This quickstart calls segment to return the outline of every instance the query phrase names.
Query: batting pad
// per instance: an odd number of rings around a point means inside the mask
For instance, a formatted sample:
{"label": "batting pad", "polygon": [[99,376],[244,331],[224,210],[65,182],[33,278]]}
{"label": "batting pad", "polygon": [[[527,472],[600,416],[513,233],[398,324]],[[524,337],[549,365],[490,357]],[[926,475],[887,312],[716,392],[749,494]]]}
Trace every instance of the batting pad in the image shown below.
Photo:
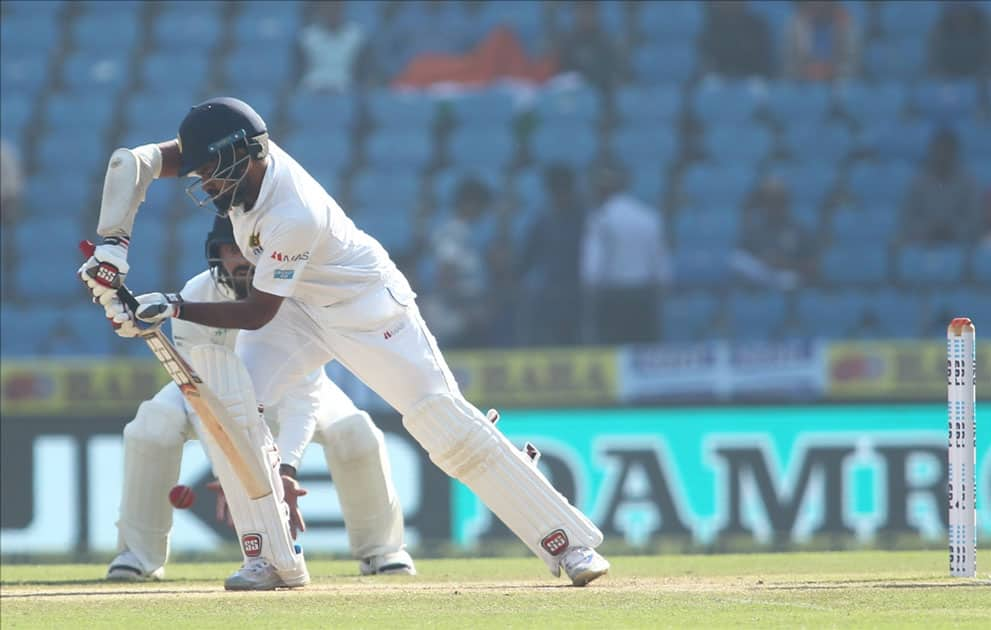
{"label": "batting pad", "polygon": [[259,410],[250,378],[240,359],[230,349],[214,344],[194,346],[190,351],[190,361],[224,409],[218,411],[219,420],[253,468],[265,470],[265,481],[270,491],[258,498],[251,498],[236,471],[208,430],[203,432],[214,469],[223,489],[246,558],[262,557],[268,559],[284,579],[289,580],[295,571],[305,571],[301,555],[296,554],[289,527],[288,508],[284,500],[284,491],[279,470],[280,460],[277,447]]}
{"label": "batting pad", "polygon": [[124,455],[124,475],[118,526],[118,552],[126,548],[136,555],[146,572],[151,573],[163,566],[167,560],[169,548],[169,535],[173,520],[173,509],[168,500],[168,492],[178,482],[184,437],[181,431],[186,423],[186,412],[181,406],[177,408],[154,400],[141,403],[134,419],[125,426],[123,433]]}
{"label": "batting pad", "polygon": [[433,462],[449,475],[464,483],[539,557],[547,564],[552,574],[559,575],[561,557],[569,547],[595,547],[603,541],[602,533],[592,522],[568,502],[533,464],[530,458],[519,450],[478,410],[462,398],[445,394],[431,396],[418,403],[403,420],[404,426],[425,449]]}
{"label": "batting pad", "polygon": [[358,412],[335,421],[317,433],[323,447],[326,461],[338,494],[352,552],[355,557],[360,559],[403,550],[404,525],[402,509],[394,488],[383,434],[372,422],[367,413]]}

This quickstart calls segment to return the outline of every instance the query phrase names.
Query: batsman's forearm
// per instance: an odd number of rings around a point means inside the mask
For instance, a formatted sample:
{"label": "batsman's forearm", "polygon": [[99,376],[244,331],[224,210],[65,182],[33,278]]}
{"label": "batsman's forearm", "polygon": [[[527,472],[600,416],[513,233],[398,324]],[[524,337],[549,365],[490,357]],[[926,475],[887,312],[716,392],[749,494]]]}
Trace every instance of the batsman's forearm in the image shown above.
{"label": "batsman's forearm", "polygon": [[251,330],[258,330],[272,318],[247,301],[241,302],[183,302],[178,318],[182,320],[210,327]]}
{"label": "batsman's forearm", "polygon": [[159,176],[163,178],[167,177],[171,178],[178,177],[179,173],[181,154],[177,140],[171,140],[158,143],[158,147],[161,152],[162,158],[162,164]]}

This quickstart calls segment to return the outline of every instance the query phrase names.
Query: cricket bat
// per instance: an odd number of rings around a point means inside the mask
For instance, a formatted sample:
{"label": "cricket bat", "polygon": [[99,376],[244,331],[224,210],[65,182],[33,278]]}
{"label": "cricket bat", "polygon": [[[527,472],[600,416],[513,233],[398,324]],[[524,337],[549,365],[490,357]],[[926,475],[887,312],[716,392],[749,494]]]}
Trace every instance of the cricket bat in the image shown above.
{"label": "cricket bat", "polygon": [[[185,398],[198,415],[204,427],[222,451],[251,499],[259,499],[272,493],[271,477],[261,458],[248,455],[252,448],[245,438],[244,433],[236,428],[228,429],[233,423],[225,407],[162,331],[159,325],[139,334],[176,384]],[[124,285],[117,289],[118,297],[132,312],[136,311],[138,304],[133,294]],[[82,241],[80,247],[87,259],[91,256],[95,246],[90,241]]]}

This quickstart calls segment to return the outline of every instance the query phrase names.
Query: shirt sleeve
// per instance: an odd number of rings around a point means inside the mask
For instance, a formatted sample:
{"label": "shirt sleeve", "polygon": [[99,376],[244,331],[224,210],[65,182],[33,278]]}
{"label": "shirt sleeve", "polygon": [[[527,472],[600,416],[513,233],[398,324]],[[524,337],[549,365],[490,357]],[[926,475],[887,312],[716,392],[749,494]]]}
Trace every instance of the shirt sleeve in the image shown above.
{"label": "shirt sleeve", "polygon": [[260,291],[284,297],[291,297],[303,270],[312,255],[312,248],[319,234],[319,229],[312,217],[303,216],[285,216],[272,230],[270,234],[261,236],[265,249],[257,264],[253,282],[253,286]]}

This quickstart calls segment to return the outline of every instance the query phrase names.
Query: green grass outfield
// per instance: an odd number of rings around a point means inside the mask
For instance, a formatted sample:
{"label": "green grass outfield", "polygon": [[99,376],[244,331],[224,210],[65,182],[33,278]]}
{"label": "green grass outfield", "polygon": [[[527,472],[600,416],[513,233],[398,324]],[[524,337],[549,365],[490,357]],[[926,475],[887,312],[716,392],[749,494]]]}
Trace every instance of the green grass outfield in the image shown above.
{"label": "green grass outfield", "polygon": [[358,577],[354,561],[309,561],[313,584],[302,590],[255,593],[226,593],[221,581],[235,566],[230,563],[174,563],[167,568],[169,578],[158,583],[110,584],[101,580],[106,565],[47,565],[5,564],[0,567],[0,627],[5,628],[251,628],[456,628],[573,628],[736,627],[991,628],[991,562],[978,558],[983,571],[976,579],[948,578],[946,552],[844,552],[729,555],[678,555],[613,557],[611,574],[585,588],[574,588],[548,574],[540,562],[532,558],[419,560],[417,577]]}

